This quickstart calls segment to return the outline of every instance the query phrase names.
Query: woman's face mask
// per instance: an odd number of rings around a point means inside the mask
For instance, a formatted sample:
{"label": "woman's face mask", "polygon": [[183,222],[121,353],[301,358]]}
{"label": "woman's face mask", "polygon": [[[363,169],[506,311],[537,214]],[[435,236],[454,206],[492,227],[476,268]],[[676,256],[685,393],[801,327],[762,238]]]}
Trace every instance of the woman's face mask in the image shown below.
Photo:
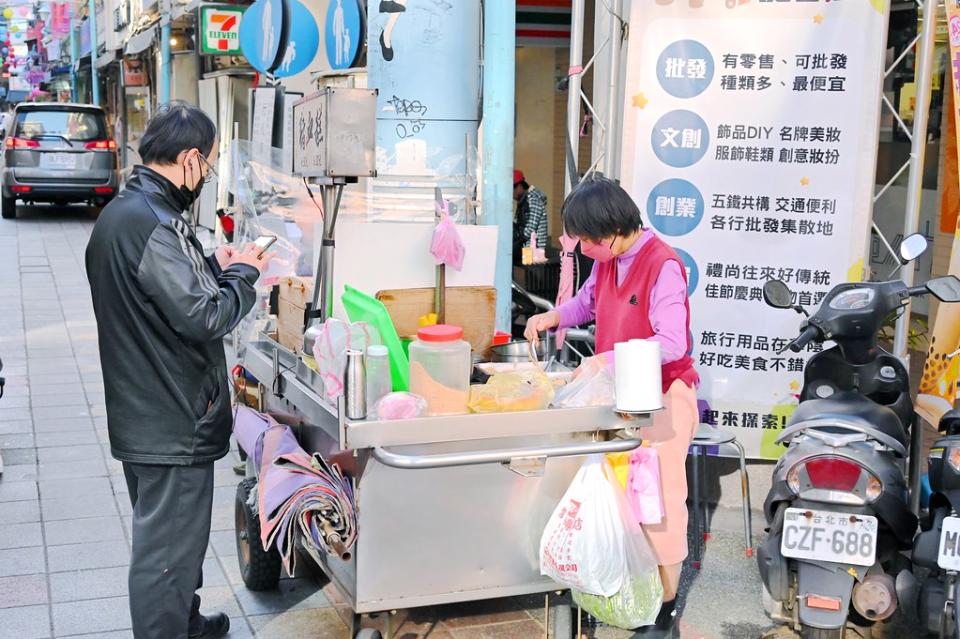
{"label": "woman's face mask", "polygon": [[607,262],[615,258],[612,248],[617,239],[615,236],[609,244],[603,243],[597,244],[585,239],[581,239],[580,244],[582,254],[598,262]]}

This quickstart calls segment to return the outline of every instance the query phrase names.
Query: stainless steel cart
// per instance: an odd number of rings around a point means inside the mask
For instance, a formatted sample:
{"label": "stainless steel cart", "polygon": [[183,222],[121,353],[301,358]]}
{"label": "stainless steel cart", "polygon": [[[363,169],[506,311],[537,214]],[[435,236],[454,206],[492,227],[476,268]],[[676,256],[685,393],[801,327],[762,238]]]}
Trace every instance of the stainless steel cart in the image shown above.
{"label": "stainless steel cart", "polygon": [[[305,424],[294,428],[304,450],[330,455],[352,450],[359,538],[347,562],[301,546],[337,587],[354,612],[353,637],[378,637],[377,631],[360,630],[360,615],[416,607],[562,590],[556,583],[540,575],[538,553],[540,535],[586,454],[628,451],[641,444],[638,428],[650,422],[649,414],[627,422],[605,407],[423,418],[395,421],[348,421],[338,407],[324,401],[311,385],[310,374],[294,354],[263,335],[247,345],[241,364],[265,386],[265,408],[294,414]],[[553,615],[556,637],[572,637],[572,621],[569,606]],[[251,551],[261,552],[254,542]]]}

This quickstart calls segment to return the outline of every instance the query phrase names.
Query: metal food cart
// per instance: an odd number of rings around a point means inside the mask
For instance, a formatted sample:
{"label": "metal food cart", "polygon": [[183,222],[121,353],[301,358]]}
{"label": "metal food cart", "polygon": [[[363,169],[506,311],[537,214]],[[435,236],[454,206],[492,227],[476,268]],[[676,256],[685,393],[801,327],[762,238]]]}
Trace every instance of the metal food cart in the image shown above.
{"label": "metal food cart", "polygon": [[[261,409],[293,415],[299,424],[291,427],[304,450],[325,456],[350,455],[357,516],[357,541],[346,559],[321,553],[301,542],[297,548],[315,561],[353,609],[352,637],[375,639],[379,631],[360,628],[361,615],[417,607],[563,590],[555,582],[540,575],[538,551],[542,530],[580,466],[583,455],[629,451],[642,444],[638,428],[647,424],[651,415],[638,415],[626,422],[609,407],[568,408],[521,412],[428,417],[390,421],[345,419],[342,398],[338,406],[325,400],[318,378],[296,355],[262,332],[245,344],[239,363],[262,384]],[[326,210],[334,213],[324,217],[324,244],[319,261],[315,293],[323,318],[332,296],[333,232],[337,194],[332,188],[323,192]],[[253,515],[238,512],[238,544],[241,561],[263,561],[263,548],[241,534],[240,521]],[[554,637],[572,637],[573,625],[570,605],[556,606],[553,616]]]}

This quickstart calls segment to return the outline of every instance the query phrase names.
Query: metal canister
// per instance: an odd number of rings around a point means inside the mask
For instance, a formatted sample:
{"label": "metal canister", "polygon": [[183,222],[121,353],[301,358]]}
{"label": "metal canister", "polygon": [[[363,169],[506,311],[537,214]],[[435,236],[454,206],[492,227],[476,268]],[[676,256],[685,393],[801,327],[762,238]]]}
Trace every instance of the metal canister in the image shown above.
{"label": "metal canister", "polygon": [[363,352],[359,350],[348,350],[345,374],[345,392],[346,418],[353,420],[366,419],[366,372]]}

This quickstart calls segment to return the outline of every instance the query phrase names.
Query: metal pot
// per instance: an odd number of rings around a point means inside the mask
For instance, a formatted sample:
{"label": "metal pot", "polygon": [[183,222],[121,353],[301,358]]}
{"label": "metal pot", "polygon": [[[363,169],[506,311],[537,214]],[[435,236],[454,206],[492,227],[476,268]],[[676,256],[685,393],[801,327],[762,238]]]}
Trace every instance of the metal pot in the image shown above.
{"label": "metal pot", "polygon": [[[491,360],[494,362],[508,362],[510,363],[530,361],[530,349],[529,342],[525,340],[519,340],[492,347],[491,352]],[[536,346],[537,358],[541,361],[547,361],[549,351],[548,340],[540,340]]]}

